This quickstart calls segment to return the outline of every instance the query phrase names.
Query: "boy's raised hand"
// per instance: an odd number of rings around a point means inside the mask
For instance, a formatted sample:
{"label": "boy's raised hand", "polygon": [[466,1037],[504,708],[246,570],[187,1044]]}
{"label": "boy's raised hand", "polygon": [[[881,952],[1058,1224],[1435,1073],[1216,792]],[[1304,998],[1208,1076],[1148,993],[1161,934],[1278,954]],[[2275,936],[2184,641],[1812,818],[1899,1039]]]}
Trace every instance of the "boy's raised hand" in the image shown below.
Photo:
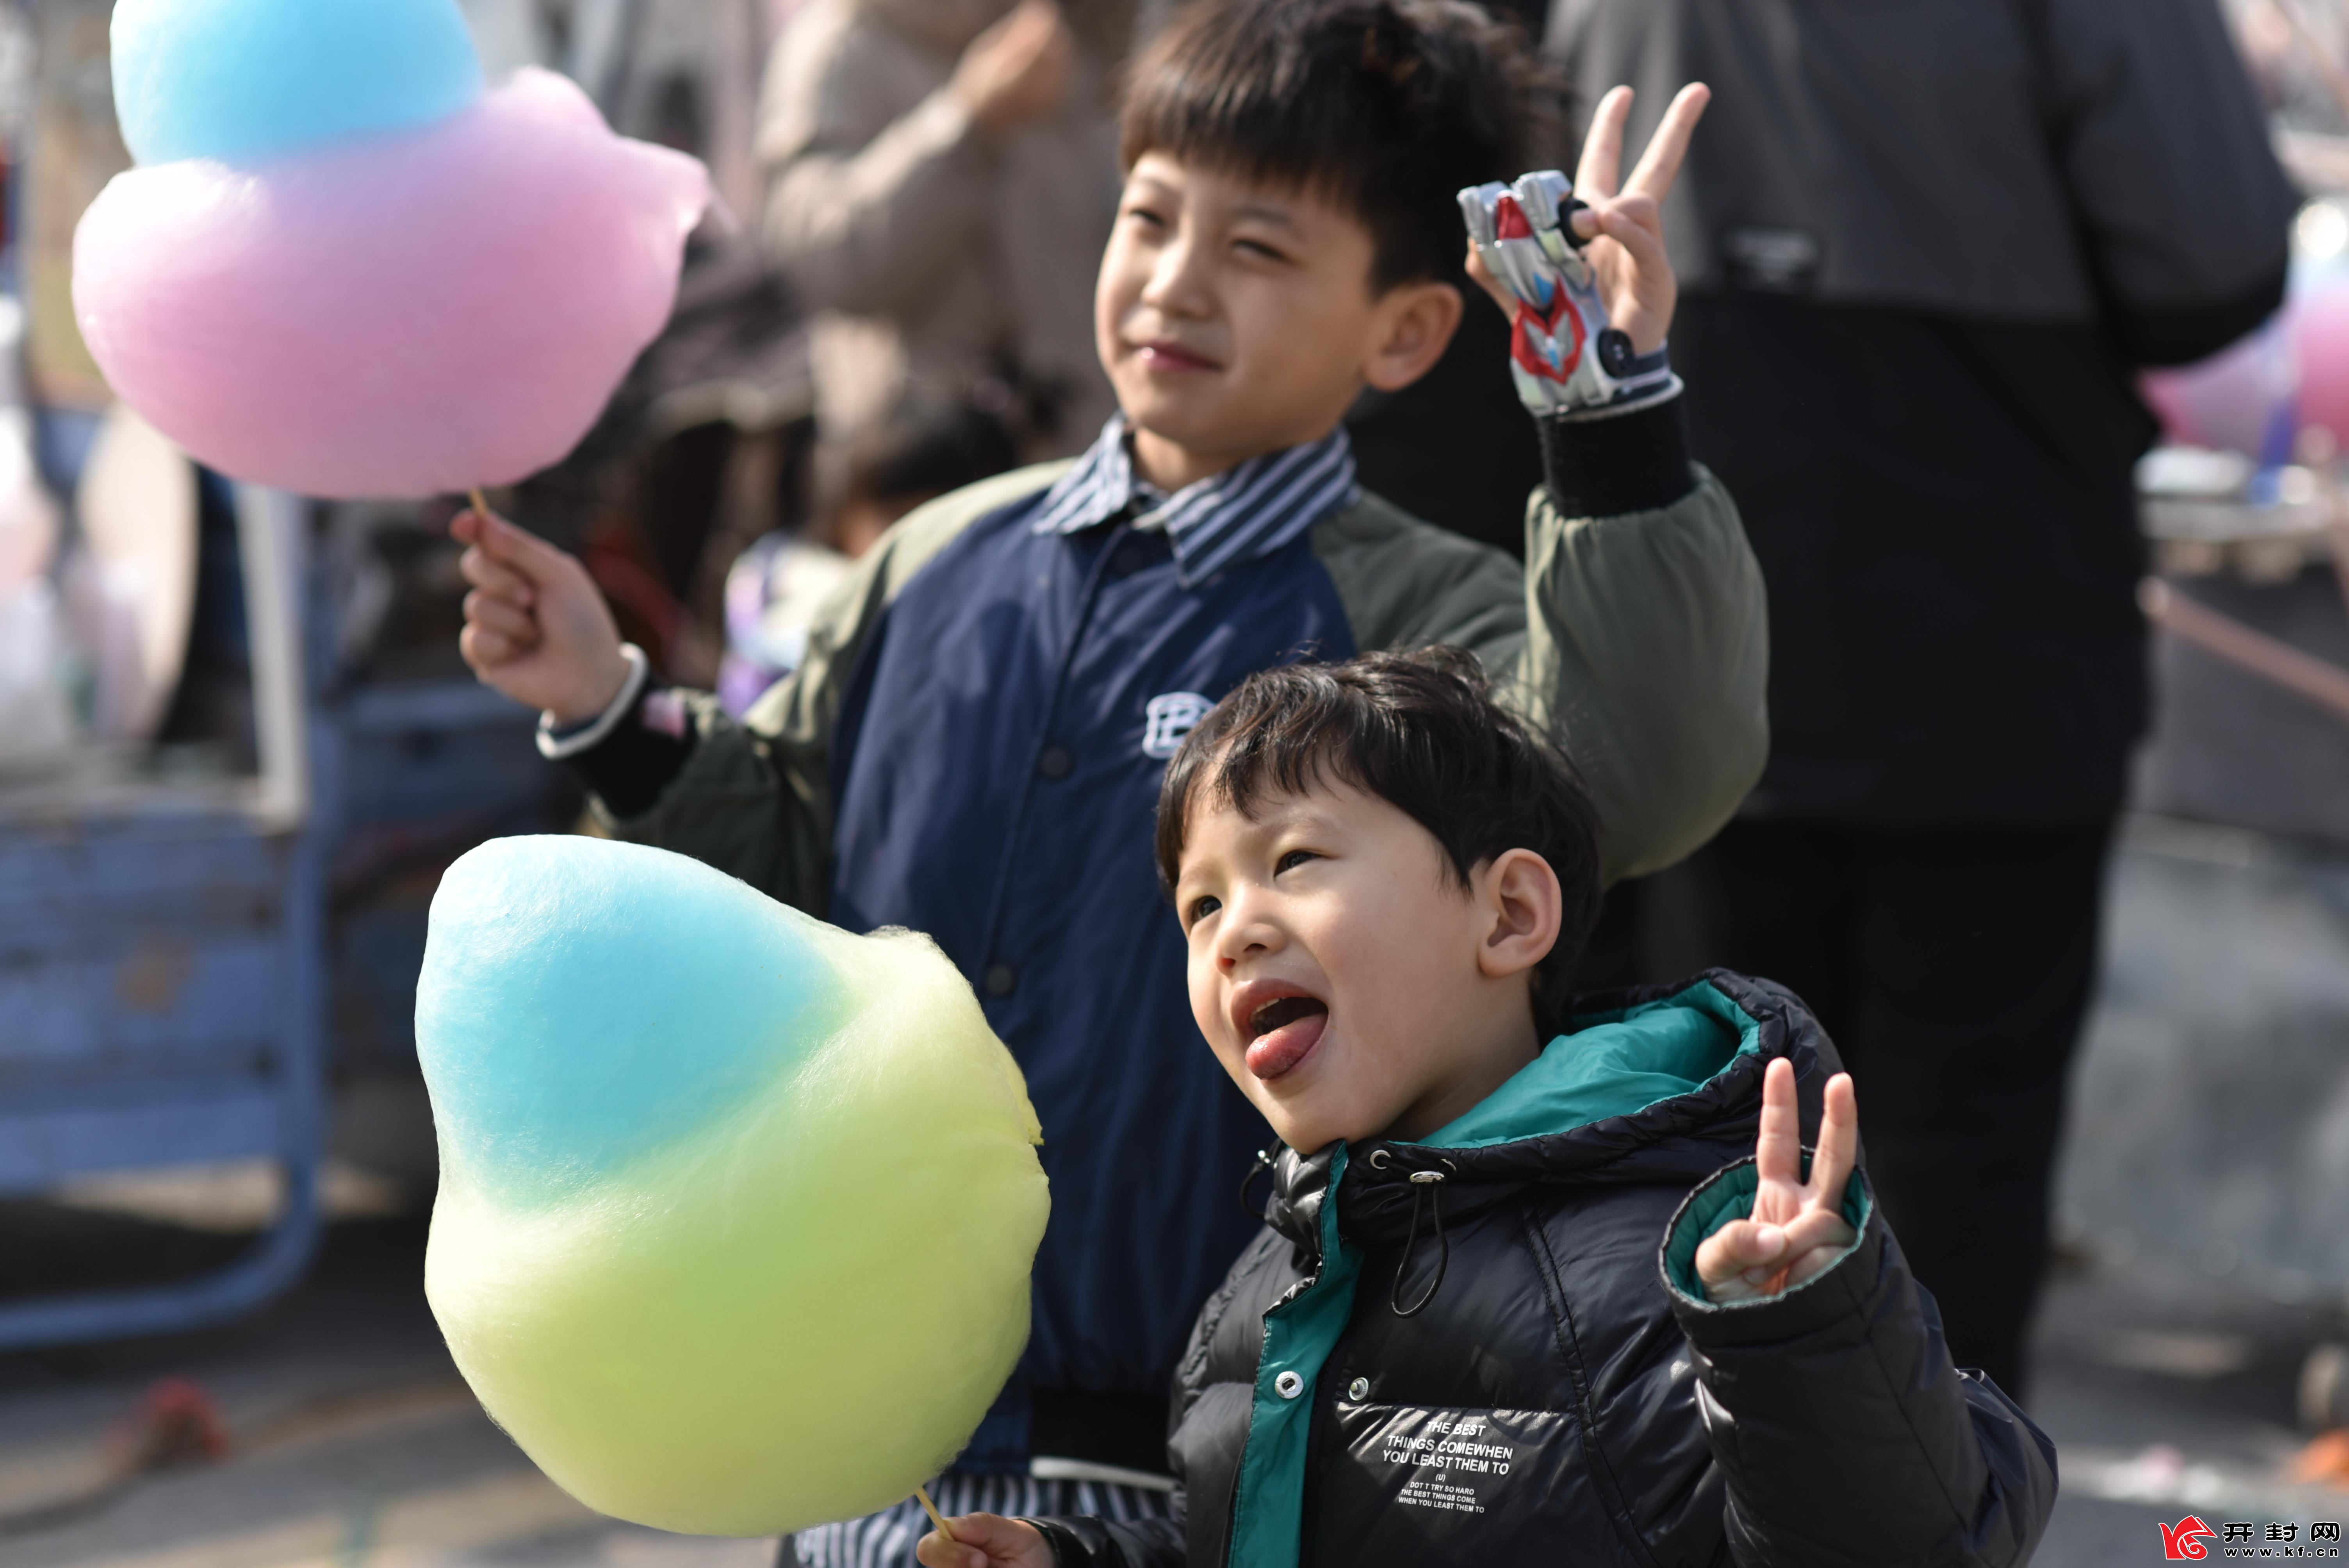
{"label": "boy's raised hand", "polygon": [[1661,356],[1677,304],[1677,284],[1662,237],[1661,204],[1675,182],[1694,130],[1711,97],[1709,88],[1692,83],[1677,94],[1628,181],[1620,176],[1624,132],[1634,94],[1619,86],[1600,100],[1569,194],[1557,173],[1526,175],[1513,186],[1490,185],[1460,193],[1472,238],[1467,269],[1516,325],[1513,360],[1522,397],[1538,414],[1578,415],[1623,409],[1666,397],[1678,387]]}
{"label": "boy's raised hand", "polygon": [[1640,354],[1651,353],[1664,344],[1677,304],[1677,282],[1664,246],[1661,208],[1675,184],[1695,129],[1710,100],[1710,88],[1691,83],[1677,93],[1628,180],[1620,179],[1624,133],[1635,95],[1630,87],[1617,86],[1602,98],[1582,151],[1576,177],[1576,193],[1589,206],[1573,216],[1576,232],[1589,242],[1587,252],[1613,324],[1626,333]]}
{"label": "boy's raised hand", "polygon": [[1808,1181],[1801,1180],[1801,1136],[1793,1064],[1780,1057],[1767,1068],[1756,1157],[1759,1183],[1751,1217],[1731,1222],[1700,1244],[1694,1262],[1709,1299],[1719,1304],[1753,1300],[1804,1284],[1826,1270],[1857,1237],[1842,1212],[1844,1196],[1856,1160],[1857,1139],[1855,1093],[1849,1074],[1837,1074],[1826,1084],[1823,1123]]}
{"label": "boy's raised hand", "polygon": [[550,713],[560,726],[583,722],[599,716],[616,698],[632,674],[616,623],[600,592],[579,560],[501,518],[468,510],[451,522],[451,535],[467,545],[460,570],[471,588],[464,602],[460,652],[480,680],[523,704]]}
{"label": "boy's raised hand", "polygon": [[923,1537],[916,1546],[916,1560],[926,1568],[1054,1568],[1055,1559],[1050,1545],[1034,1525],[989,1514],[962,1516],[950,1522],[957,1539],[951,1542],[935,1530]]}

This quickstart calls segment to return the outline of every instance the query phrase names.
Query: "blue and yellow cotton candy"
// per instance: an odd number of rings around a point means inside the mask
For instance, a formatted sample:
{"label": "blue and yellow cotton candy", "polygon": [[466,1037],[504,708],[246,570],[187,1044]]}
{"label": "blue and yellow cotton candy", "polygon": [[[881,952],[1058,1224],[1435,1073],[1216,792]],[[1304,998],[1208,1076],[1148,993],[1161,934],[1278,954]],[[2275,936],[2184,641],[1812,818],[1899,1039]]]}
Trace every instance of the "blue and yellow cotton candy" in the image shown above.
{"label": "blue and yellow cotton candy", "polygon": [[1037,1122],[1016,1065],[989,1029],[964,979],[925,937],[902,932],[859,938],[804,916],[699,863],[664,851],[584,838],[492,841],[451,866],[434,902],[416,1030],[439,1130],[442,1173],[426,1264],[428,1295],[459,1366],[489,1412],[556,1482],[602,1512],[677,1532],[755,1536],[855,1516],[901,1501],[960,1450],[1010,1371],[1028,1335],[1029,1274],[1049,1209]]}

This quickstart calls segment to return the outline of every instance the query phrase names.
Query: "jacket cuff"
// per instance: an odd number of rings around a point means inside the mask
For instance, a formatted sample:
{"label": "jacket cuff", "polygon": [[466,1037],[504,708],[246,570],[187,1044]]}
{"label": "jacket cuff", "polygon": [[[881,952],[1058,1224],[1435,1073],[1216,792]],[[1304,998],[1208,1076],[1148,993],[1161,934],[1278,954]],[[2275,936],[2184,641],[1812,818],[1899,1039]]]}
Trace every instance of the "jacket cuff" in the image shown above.
{"label": "jacket cuff", "polygon": [[558,758],[614,819],[624,821],[650,810],[682,771],[694,752],[697,732],[678,692],[664,686],[653,685],[639,692],[596,741]]}
{"label": "jacket cuff", "polygon": [[1547,488],[1561,515],[1568,519],[1613,516],[1666,508],[1694,490],[1697,481],[1690,453],[1683,397],[1676,395],[1621,415],[1599,418],[1538,418],[1537,422]]}
{"label": "jacket cuff", "polygon": [[[1880,1261],[1884,1235],[1864,1173],[1855,1169],[1846,1190],[1842,1212],[1856,1233],[1855,1240],[1828,1267],[1801,1284],[1766,1297],[1720,1304],[1708,1298],[1694,1264],[1700,1243],[1729,1222],[1750,1216],[1759,1175],[1754,1161],[1749,1157],[1722,1170],[1692,1191],[1669,1223],[1658,1262],[1675,1313],[1691,1339],[1700,1344],[1726,1346],[1778,1341],[1829,1324],[1852,1311],[1852,1293],[1832,1285],[1840,1274],[1872,1280]],[[1806,1170],[1812,1151],[1805,1150]]]}
{"label": "jacket cuff", "polygon": [[1028,1516],[1019,1516],[1018,1522],[1027,1523],[1035,1528],[1043,1535],[1057,1568],[1074,1568],[1090,1561],[1092,1555],[1082,1540],[1066,1524],[1057,1520]]}
{"label": "jacket cuff", "polygon": [[650,669],[648,656],[636,644],[623,643],[620,650],[630,669],[620,688],[602,713],[587,720],[567,726],[558,725],[553,712],[542,712],[537,727],[536,743],[541,753],[550,760],[562,761],[596,747],[633,712],[647,686]]}
{"label": "jacket cuff", "polygon": [[1048,1518],[1021,1515],[1021,1520],[1043,1534],[1059,1568],[1182,1568],[1185,1559],[1182,1525],[1173,1519],[1137,1519],[1121,1522],[1098,1517],[1069,1516]]}

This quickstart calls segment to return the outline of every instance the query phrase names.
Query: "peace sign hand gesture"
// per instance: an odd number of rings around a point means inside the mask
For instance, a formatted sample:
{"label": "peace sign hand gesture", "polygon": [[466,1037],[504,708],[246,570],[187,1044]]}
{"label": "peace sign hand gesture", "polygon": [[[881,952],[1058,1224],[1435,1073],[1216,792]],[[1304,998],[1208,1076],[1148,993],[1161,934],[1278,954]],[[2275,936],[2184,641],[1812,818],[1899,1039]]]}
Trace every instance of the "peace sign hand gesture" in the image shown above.
{"label": "peace sign hand gesture", "polygon": [[1842,1213],[1843,1199],[1856,1159],[1857,1138],[1855,1092],[1849,1074],[1837,1074],[1826,1086],[1824,1118],[1808,1181],[1801,1181],[1801,1139],[1793,1065],[1783,1057],[1770,1062],[1765,1078],[1756,1158],[1759,1183],[1750,1218],[1733,1222],[1706,1239],[1696,1251],[1696,1268],[1708,1297],[1715,1303],[1735,1303],[1772,1295],[1812,1279],[1832,1265],[1857,1235]]}
{"label": "peace sign hand gesture", "polygon": [[1537,414],[1583,415],[1626,409],[1669,396],[1678,387],[1661,354],[1677,303],[1677,284],[1662,240],[1661,205],[1675,181],[1711,91],[1692,84],[1678,93],[1629,180],[1619,181],[1624,130],[1634,95],[1619,86],[1601,100],[1571,187],[1556,170],[1527,174],[1511,185],[1494,183],[1461,191],[1460,201],[1472,240],[1467,269],[1514,322],[1513,366],[1522,398]]}
{"label": "peace sign hand gesture", "polygon": [[1710,101],[1710,88],[1690,83],[1677,93],[1629,179],[1619,181],[1625,129],[1635,96],[1629,87],[1614,88],[1600,100],[1576,174],[1576,192],[1589,207],[1575,219],[1576,232],[1588,240],[1587,253],[1613,324],[1629,335],[1637,352],[1648,354],[1663,346],[1676,305],[1677,282],[1664,248],[1661,208],[1675,184],[1695,129]]}

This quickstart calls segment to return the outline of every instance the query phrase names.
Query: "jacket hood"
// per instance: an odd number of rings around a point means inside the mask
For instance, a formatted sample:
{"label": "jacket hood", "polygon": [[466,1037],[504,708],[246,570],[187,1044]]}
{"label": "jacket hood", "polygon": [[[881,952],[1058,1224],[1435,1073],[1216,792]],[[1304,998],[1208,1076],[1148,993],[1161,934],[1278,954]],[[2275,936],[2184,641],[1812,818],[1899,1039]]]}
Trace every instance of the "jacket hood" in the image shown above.
{"label": "jacket hood", "polygon": [[[1461,1218],[1504,1201],[1530,1183],[1697,1182],[1754,1150],[1765,1065],[1776,1056],[1793,1059],[1807,1125],[1815,1122],[1825,1081],[1840,1067],[1815,1018],[1791,994],[1770,983],[1716,970],[1688,983],[1586,999],[1586,1007],[1540,1057],[1465,1115],[1423,1140],[1371,1140],[1350,1147],[1339,1195],[1340,1224],[1349,1238],[1371,1243],[1402,1239],[1410,1222],[1415,1191],[1438,1186],[1446,1215]],[[1276,1185],[1266,1218],[1303,1252],[1318,1247],[1319,1209],[1330,1177],[1328,1150],[1309,1159],[1284,1150],[1275,1163]]]}

